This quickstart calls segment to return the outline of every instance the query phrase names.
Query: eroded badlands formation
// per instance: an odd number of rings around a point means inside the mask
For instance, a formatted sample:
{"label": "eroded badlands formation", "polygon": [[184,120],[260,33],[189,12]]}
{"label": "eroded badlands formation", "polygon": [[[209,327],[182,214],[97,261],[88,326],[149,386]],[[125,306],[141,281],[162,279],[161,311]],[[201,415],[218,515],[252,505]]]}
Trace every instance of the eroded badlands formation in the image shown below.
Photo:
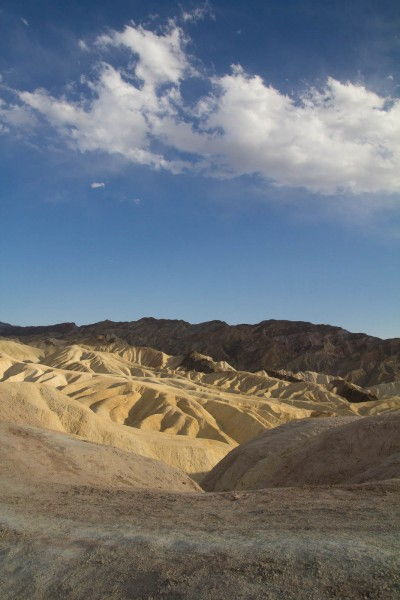
{"label": "eroded badlands formation", "polygon": [[[284,322],[265,322],[257,326],[197,325],[163,321],[149,320],[128,324],[103,323],[79,328],[69,324],[47,328],[15,328],[1,323],[0,346],[0,475],[1,481],[0,594],[1,598],[145,598],[394,598],[400,595],[399,566],[400,415],[399,340],[380,340],[325,326]],[[151,340],[158,349],[132,344],[132,338]],[[203,352],[212,344],[215,352],[212,358]],[[239,370],[237,366],[250,365],[253,356],[253,370]],[[307,368],[325,364],[326,371]],[[172,355],[161,350],[166,347],[175,349]],[[167,342],[167,331],[175,334]]]}

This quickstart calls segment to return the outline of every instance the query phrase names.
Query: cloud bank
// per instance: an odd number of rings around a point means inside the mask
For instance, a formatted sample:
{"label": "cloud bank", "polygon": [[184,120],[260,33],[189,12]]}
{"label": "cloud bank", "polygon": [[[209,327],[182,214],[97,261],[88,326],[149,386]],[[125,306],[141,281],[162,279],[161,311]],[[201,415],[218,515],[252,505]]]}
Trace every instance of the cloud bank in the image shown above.
{"label": "cloud bank", "polygon": [[[44,119],[69,146],[81,152],[99,151],[123,156],[126,160],[175,173],[194,172],[217,177],[234,177],[253,173],[278,186],[301,187],[313,192],[325,194],[350,193],[356,194],[377,193],[391,194],[400,192],[400,100],[377,95],[362,85],[328,78],[321,90],[311,87],[300,96],[288,96],[268,84],[260,76],[247,74],[240,65],[234,65],[226,75],[210,77],[197,71],[188,50],[189,41],[181,27],[171,21],[163,31],[152,31],[139,25],[129,25],[120,31],[112,31],[98,37],[94,51],[103,57],[112,49],[122,49],[129,58],[126,67],[95,59],[97,77],[85,80],[87,93],[78,101],[67,96],[54,97],[45,89],[18,92],[19,105],[0,105],[0,124],[18,126],[30,111]],[[211,91],[188,105],[182,94],[182,85],[197,77],[206,78]]]}

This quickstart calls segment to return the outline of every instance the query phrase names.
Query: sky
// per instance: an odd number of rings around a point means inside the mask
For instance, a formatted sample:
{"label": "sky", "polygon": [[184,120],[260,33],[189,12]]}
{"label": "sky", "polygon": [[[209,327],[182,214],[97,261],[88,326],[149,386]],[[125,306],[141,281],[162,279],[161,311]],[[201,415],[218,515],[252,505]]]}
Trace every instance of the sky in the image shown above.
{"label": "sky", "polygon": [[171,2],[127,0],[38,0],[34,2],[5,0],[0,5],[0,321],[24,325],[73,321],[80,324],[108,319],[126,321],[148,316],[183,319],[192,322],[220,319],[230,323],[254,323],[267,319],[289,319],[331,324],[385,338],[400,337],[400,6],[397,0],[326,0]]}

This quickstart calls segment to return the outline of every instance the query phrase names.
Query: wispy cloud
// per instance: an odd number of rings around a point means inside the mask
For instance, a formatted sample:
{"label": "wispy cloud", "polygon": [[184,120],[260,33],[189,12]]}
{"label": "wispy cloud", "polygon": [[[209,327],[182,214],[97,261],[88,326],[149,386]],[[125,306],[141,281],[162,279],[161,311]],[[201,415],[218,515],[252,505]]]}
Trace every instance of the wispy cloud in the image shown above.
{"label": "wispy cloud", "polygon": [[208,18],[215,19],[215,15],[211,3],[206,0],[203,4],[198,6],[191,10],[182,10],[182,20],[185,22],[196,22]]}
{"label": "wispy cloud", "polygon": [[125,196],[120,196],[119,198],[115,198],[122,204],[126,204],[138,207],[137,206],[141,205],[142,201],[140,198],[136,197],[137,198],[132,198]]}
{"label": "wispy cloud", "polygon": [[6,132],[24,130],[26,134],[37,125],[37,119],[35,115],[28,106],[14,103],[8,103],[0,99],[0,131]]}
{"label": "wispy cloud", "polygon": [[103,182],[92,182],[90,186],[93,189],[105,188],[105,183]]}
{"label": "wispy cloud", "polygon": [[[44,89],[19,92],[20,110],[35,111],[44,117],[70,146],[81,152],[101,151],[113,155],[120,155],[131,162],[169,170],[175,173],[190,171],[217,177],[233,177],[255,173],[269,183],[278,186],[301,187],[311,191],[328,195],[351,193],[357,195],[400,192],[400,101],[380,95],[357,83],[338,81],[330,76],[320,89],[311,87],[300,96],[288,96],[266,82],[260,76],[248,74],[240,65],[233,66],[228,74],[207,78],[213,91],[198,99],[194,106],[186,106],[181,93],[181,85],[194,77],[200,77],[187,50],[188,38],[184,30],[172,21],[162,30],[153,31],[138,25],[130,25],[119,31],[111,31],[96,40],[103,59],[96,64],[98,76],[87,80],[88,95],[77,102],[66,95],[56,98]],[[122,47],[129,52],[129,76],[126,67],[104,62],[104,53],[111,47]]]}
{"label": "wispy cloud", "polygon": [[79,48],[83,51],[88,51],[89,49],[89,48],[85,41],[81,39],[78,42],[78,44]]}
{"label": "wispy cloud", "polygon": [[21,17],[20,19],[23,24],[28,27],[29,27],[29,23],[25,18]]}

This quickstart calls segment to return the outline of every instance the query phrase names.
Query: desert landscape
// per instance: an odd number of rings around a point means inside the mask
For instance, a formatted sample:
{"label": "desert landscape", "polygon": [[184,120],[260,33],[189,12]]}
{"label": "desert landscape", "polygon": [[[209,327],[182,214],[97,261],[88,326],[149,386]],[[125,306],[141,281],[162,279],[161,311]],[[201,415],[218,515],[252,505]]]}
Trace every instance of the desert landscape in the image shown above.
{"label": "desert landscape", "polygon": [[400,339],[382,340],[332,327],[299,322],[265,321],[256,325],[231,326],[219,321],[191,325],[183,321],[144,319],[134,322],[103,322],[81,327],[71,323],[42,327],[18,327],[0,324],[0,475],[1,479],[0,598],[143,599],[280,598],[301,599],[345,598],[394,599],[400,595]]}
{"label": "desert landscape", "polygon": [[0,600],[400,600],[400,0],[251,0],[1,0],[0,15]]}

